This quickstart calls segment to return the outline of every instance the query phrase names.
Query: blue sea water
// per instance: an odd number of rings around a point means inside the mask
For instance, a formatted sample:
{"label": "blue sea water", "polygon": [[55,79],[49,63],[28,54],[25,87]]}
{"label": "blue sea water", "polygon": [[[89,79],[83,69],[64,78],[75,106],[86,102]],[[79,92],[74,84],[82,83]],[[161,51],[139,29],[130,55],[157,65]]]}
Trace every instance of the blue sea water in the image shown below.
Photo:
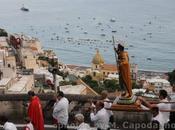
{"label": "blue sea water", "polygon": [[[106,63],[115,63],[115,58],[113,48],[111,41],[114,35],[116,40],[120,40],[124,42],[130,57],[130,61],[136,63],[140,69],[170,71],[175,68],[175,0],[0,0],[0,28],[3,28],[12,33],[23,33],[34,37],[38,37],[42,43],[42,46],[47,49],[53,49],[56,53],[61,61],[68,64],[76,64],[90,66],[92,58],[95,53],[95,49],[99,48],[100,52],[104,58]],[[31,10],[28,12],[24,12],[20,10],[23,5]],[[111,22],[110,19],[115,19],[115,22]],[[116,33],[112,33],[111,31],[117,31]],[[105,34],[105,36],[101,36],[101,34]],[[88,39],[86,41],[80,39]],[[151,60],[146,59],[151,57]]]}

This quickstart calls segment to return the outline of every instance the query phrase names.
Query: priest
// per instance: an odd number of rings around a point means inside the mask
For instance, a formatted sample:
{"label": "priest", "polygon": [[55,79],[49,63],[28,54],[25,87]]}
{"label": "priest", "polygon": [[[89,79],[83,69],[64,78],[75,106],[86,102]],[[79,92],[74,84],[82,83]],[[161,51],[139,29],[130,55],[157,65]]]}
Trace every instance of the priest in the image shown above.
{"label": "priest", "polygon": [[28,94],[30,98],[30,103],[28,109],[28,115],[30,118],[36,130],[44,130],[44,122],[42,109],[41,105],[40,100],[35,94],[34,91],[29,91]]}

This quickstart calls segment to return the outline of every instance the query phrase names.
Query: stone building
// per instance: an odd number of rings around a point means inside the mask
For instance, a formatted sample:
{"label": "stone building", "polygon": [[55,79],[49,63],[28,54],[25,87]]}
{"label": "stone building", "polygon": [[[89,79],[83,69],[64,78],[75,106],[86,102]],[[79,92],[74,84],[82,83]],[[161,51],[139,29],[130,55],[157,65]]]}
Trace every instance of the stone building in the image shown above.
{"label": "stone building", "polygon": [[109,74],[118,75],[118,70],[116,65],[112,64],[105,64],[105,62],[98,49],[97,50],[95,56],[93,57],[91,65],[92,65],[90,72],[89,72],[92,77],[97,80],[102,80],[108,77]]}
{"label": "stone building", "polygon": [[20,48],[19,56],[20,54],[20,59],[23,66],[24,67],[27,69],[37,69],[38,67],[37,61],[37,57],[30,49],[26,49],[22,48],[21,50]]}

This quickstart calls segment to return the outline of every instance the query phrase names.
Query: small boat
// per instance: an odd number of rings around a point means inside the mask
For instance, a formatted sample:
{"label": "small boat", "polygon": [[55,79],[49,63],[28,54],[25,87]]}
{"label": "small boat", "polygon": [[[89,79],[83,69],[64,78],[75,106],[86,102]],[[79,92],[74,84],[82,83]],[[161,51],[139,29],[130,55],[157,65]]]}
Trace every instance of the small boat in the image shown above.
{"label": "small boat", "polygon": [[110,21],[111,22],[116,22],[115,18],[111,18]]}
{"label": "small boat", "polygon": [[22,6],[21,10],[27,12],[29,11],[29,9],[24,7],[24,4],[23,7]]}
{"label": "small boat", "polygon": [[113,29],[112,33],[116,33],[118,31],[114,30]]}
{"label": "small boat", "polygon": [[152,35],[152,33],[147,33],[147,35]]}
{"label": "small boat", "polygon": [[100,23],[99,21],[98,25],[102,25],[101,21]]}
{"label": "small boat", "polygon": [[147,58],[147,60],[153,60],[151,58]]}
{"label": "small boat", "polygon": [[107,36],[105,34],[101,34],[101,36]]}

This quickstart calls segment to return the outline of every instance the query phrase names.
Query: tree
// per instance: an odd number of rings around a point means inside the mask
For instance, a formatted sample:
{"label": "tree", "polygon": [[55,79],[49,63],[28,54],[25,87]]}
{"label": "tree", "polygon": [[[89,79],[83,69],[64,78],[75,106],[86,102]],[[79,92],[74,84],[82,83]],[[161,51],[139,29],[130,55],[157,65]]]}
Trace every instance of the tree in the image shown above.
{"label": "tree", "polygon": [[133,80],[132,83],[132,89],[137,89],[142,88],[136,83],[137,82]]}
{"label": "tree", "polygon": [[107,79],[103,82],[99,82],[95,80],[94,81],[90,75],[86,75],[86,76],[82,78],[83,81],[93,89],[97,92],[100,93],[102,92],[100,91],[107,90],[110,92],[115,92],[115,91],[120,89],[119,86],[119,84],[117,80],[111,80]]}
{"label": "tree", "polygon": [[89,75],[87,75],[81,79],[87,84],[94,89],[98,87],[99,87],[99,85],[97,81],[92,79],[93,78]]}
{"label": "tree", "polygon": [[175,84],[175,70],[171,71],[173,72],[169,72],[167,73],[168,77],[168,80],[173,87],[173,84]]}
{"label": "tree", "polygon": [[109,92],[113,92],[117,90],[115,89],[119,90],[119,85],[118,81],[113,79],[113,80],[106,79],[104,82],[104,85],[105,89],[109,91]]}
{"label": "tree", "polygon": [[81,79],[86,83],[90,83],[88,82],[92,81],[92,77],[90,75],[87,75]]}
{"label": "tree", "polygon": [[8,34],[4,29],[0,29],[0,36],[4,36],[7,37],[8,35]]}

